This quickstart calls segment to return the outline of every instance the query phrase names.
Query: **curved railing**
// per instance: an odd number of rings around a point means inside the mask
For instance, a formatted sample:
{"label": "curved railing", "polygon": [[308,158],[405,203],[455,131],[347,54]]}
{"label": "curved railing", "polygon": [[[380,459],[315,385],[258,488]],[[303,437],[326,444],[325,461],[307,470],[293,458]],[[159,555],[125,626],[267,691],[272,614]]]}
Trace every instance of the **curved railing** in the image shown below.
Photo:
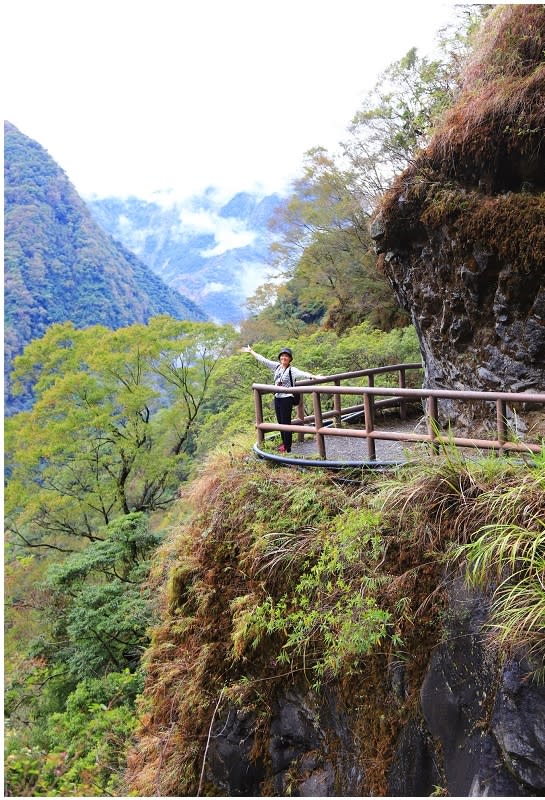
{"label": "curved railing", "polygon": [[[536,405],[545,409],[545,393],[528,393],[468,391],[416,388],[406,388],[406,373],[410,370],[422,370],[421,364],[410,363],[342,373],[298,383],[290,390],[300,398],[296,417],[290,425],[265,421],[263,413],[263,397],[278,391],[274,385],[253,383],[257,436],[257,447],[264,442],[266,432],[290,430],[297,434],[301,442],[305,435],[315,436],[320,460],[327,460],[325,436],[342,436],[363,439],[367,442],[367,463],[376,461],[376,439],[404,442],[427,442],[435,450],[442,444],[496,451],[500,454],[511,451],[524,453],[541,451],[542,444],[522,441],[520,437],[510,437],[509,420],[520,406]],[[441,431],[439,405],[442,401],[491,403],[495,411],[494,416],[495,438],[485,439],[457,435],[450,430],[445,434]],[[379,430],[375,428],[375,413],[378,408],[386,406],[398,406],[401,420],[406,418],[408,403],[417,401],[422,402],[426,433]],[[375,386],[375,376],[397,371],[398,387]],[[362,413],[364,423],[362,428],[348,428],[342,423],[346,416]],[[361,377],[367,377],[367,386],[341,385],[342,380],[354,380]],[[342,406],[343,397],[352,398],[359,395],[364,402]],[[313,414],[306,415],[304,401],[308,394],[312,399]],[[323,398],[332,398],[333,409],[323,409]],[[330,420],[334,425],[327,425]]]}

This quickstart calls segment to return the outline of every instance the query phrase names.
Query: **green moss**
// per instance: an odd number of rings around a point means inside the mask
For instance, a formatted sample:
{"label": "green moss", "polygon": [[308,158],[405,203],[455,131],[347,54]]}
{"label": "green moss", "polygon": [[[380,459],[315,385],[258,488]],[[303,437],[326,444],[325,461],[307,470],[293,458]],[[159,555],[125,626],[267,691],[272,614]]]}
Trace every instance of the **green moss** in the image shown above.
{"label": "green moss", "polygon": [[[173,535],[170,545],[171,577],[163,586],[163,614],[147,656],[148,680],[140,732],[130,758],[129,787],[138,794],[149,795],[159,787],[163,794],[195,794],[214,708],[221,698],[220,711],[229,703],[254,716],[253,753],[267,760],[271,709],[278,692],[294,685],[321,705],[326,684],[334,689],[361,743],[363,793],[385,794],[389,763],[399,728],[418,709],[420,685],[432,651],[441,637],[444,569],[451,545],[471,540],[484,523],[502,519],[505,511],[501,500],[491,501],[492,487],[511,486],[511,499],[518,485],[516,509],[544,516],[544,493],[534,490],[544,471],[537,459],[529,466],[495,458],[472,463],[444,454],[389,478],[365,475],[362,481],[343,484],[323,470],[315,473],[275,467],[252,457],[215,456],[181,500],[185,509],[189,503],[194,512]],[[403,663],[405,692],[397,695],[386,678],[391,665]]]}

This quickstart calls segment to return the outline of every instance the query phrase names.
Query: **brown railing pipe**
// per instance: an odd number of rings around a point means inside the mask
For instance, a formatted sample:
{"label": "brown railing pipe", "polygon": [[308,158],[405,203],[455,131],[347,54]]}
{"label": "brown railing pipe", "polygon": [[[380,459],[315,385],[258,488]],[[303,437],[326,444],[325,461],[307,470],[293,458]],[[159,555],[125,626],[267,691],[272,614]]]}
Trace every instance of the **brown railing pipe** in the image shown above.
{"label": "brown railing pipe", "polygon": [[[406,369],[400,366],[399,371],[399,378],[398,382],[399,388],[406,388]],[[400,398],[399,407],[400,419],[404,421],[407,417],[407,402]]]}
{"label": "brown railing pipe", "polygon": [[500,446],[497,453],[500,455],[504,452],[504,446],[507,436],[506,402],[501,399],[496,399],[496,416],[498,439]]}
{"label": "brown railing pipe", "polygon": [[[533,392],[516,393],[509,392],[460,391],[441,389],[411,389],[405,387],[405,371],[422,367],[416,363],[389,366],[347,373],[302,382],[293,388],[293,392],[300,396],[297,417],[292,425],[282,425],[263,422],[262,395],[276,392],[276,387],[268,384],[253,384],[258,442],[263,441],[265,431],[294,430],[302,437],[307,433],[316,436],[320,456],[325,459],[325,436],[339,435],[367,439],[369,460],[375,460],[375,439],[412,442],[429,442],[435,451],[439,444],[453,444],[457,446],[498,450],[500,454],[504,452],[540,452],[542,448],[537,444],[507,441],[507,404],[525,403],[545,405],[545,394]],[[438,404],[439,399],[496,402],[496,440],[489,440],[440,434]],[[408,400],[420,400],[425,398],[427,402],[426,420],[428,433],[422,435],[413,433],[376,431],[374,427],[374,406],[399,404],[401,417],[405,414]],[[365,430],[324,427],[324,419],[334,417],[338,421],[339,415],[363,410],[360,404],[343,409],[341,403],[342,396],[363,395],[365,420]],[[374,386],[374,374],[399,371],[399,388]],[[340,386],[340,380],[368,375],[369,386]],[[334,411],[321,412],[321,394],[333,395]],[[304,394],[312,394],[314,415],[304,416]],[[334,381],[335,385],[327,385],[327,381]],[[377,396],[385,399],[376,401]]]}
{"label": "brown railing pipe", "polygon": [[[382,396],[397,396],[409,398],[418,398],[435,397],[439,399],[470,400],[480,400],[492,402],[498,399],[503,399],[510,403],[530,403],[545,404],[545,393],[533,393],[527,392],[521,393],[503,392],[465,391],[438,389],[419,389],[375,386],[371,388],[365,387],[343,386],[339,387],[320,384],[307,385],[305,381],[305,384],[298,384],[289,390],[295,393],[302,393],[309,394],[318,389],[321,394],[337,394],[355,395],[369,393]],[[252,387],[266,393],[272,393],[278,390],[276,386],[268,384],[259,384],[255,383]]]}
{"label": "brown railing pipe", "polygon": [[[335,394],[333,397],[334,408],[333,415],[335,417],[336,425],[340,427],[342,424],[342,418],[341,414],[342,410],[341,403],[341,395]],[[340,386],[340,379],[336,378],[334,381],[335,386]]]}
{"label": "brown railing pipe", "polygon": [[365,432],[367,436],[367,441],[368,459],[372,461],[376,460],[376,452],[375,441],[372,436],[374,425],[373,396],[367,392],[364,396],[365,416]]}
{"label": "brown railing pipe", "polygon": [[262,398],[262,394],[260,390],[254,387],[254,400],[256,421],[257,435],[258,443],[263,443],[264,439],[264,433],[261,427],[263,420]]}

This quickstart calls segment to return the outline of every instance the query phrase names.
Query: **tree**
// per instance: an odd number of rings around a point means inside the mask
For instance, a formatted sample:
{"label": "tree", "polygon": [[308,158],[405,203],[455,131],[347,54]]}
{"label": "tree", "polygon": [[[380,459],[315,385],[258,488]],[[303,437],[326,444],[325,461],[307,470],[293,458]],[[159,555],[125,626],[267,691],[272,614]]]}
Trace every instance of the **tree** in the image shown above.
{"label": "tree", "polygon": [[48,635],[34,645],[34,654],[65,666],[70,674],[78,680],[125,669],[135,670],[147,640],[147,629],[151,621],[151,608],[147,590],[142,587],[149,570],[149,560],[161,539],[160,535],[149,530],[147,517],[141,513],[131,513],[112,522],[103,530],[103,539],[49,567],[45,583],[50,598],[44,617],[48,622]]}
{"label": "tree", "polygon": [[465,17],[440,33],[439,43],[442,55],[435,59],[420,57],[414,47],[384,72],[355,115],[337,154],[331,155],[323,148],[313,148],[306,155],[301,177],[294,182],[292,195],[279,209],[271,224],[278,236],[271,249],[271,257],[278,279],[257,292],[248,305],[253,315],[244,330],[253,331],[260,320],[275,334],[274,326],[292,336],[299,336],[307,325],[323,324],[341,333],[366,319],[385,330],[408,323],[407,316],[400,310],[384,277],[375,267],[374,247],[369,234],[369,219],[378,200],[394,179],[427,143],[436,121],[451,103],[458,89],[460,69],[475,24],[487,10],[487,6],[462,6],[460,12]]}
{"label": "tree", "polygon": [[[153,607],[146,584],[151,556],[160,539],[148,519],[170,506],[184,477],[195,445],[194,435],[216,366],[236,335],[231,328],[156,317],[150,323],[113,331],[98,326],[77,331],[71,323],[52,326],[42,339],[33,341],[16,361],[16,380],[36,398],[32,409],[6,420],[6,526],[8,534],[7,565],[9,600],[7,614],[7,705],[10,740],[8,764],[11,786],[43,793],[52,788],[82,794],[105,786],[132,726],[135,702],[113,697],[107,708],[88,707],[74,715],[69,705],[85,682],[94,681],[96,692],[115,674],[135,673],[147,640]],[[94,724],[101,732],[119,730],[120,747],[89,733]]]}
{"label": "tree", "polygon": [[31,343],[16,361],[15,376],[23,386],[30,387],[36,399],[33,408],[8,420],[6,427],[6,462],[8,477],[6,492],[6,523],[12,541],[26,546],[68,551],[81,549],[82,540],[92,542],[102,538],[101,529],[116,517],[137,511],[155,511],[169,506],[187,467],[187,461],[192,445],[192,434],[216,364],[235,336],[233,329],[206,323],[179,322],[167,317],[156,317],[147,325],[136,325],[114,331],[98,326],[78,331],[69,323],[52,326],[43,338]]}
{"label": "tree", "polygon": [[457,18],[438,34],[438,57],[433,59],[420,56],[413,46],[404,57],[390,65],[380,76],[375,86],[367,95],[348,128],[348,137],[341,145],[342,159],[347,165],[350,189],[358,199],[361,206],[369,211],[374,208],[379,198],[387,189],[396,175],[402,172],[428,142],[436,124],[446,109],[451,106],[460,88],[461,68],[469,52],[473,34],[492,6],[484,4],[471,6],[462,4],[457,9]]}
{"label": "tree", "polygon": [[[278,237],[272,248],[273,262],[278,274],[284,277],[284,282],[276,286],[268,305],[262,304],[260,313],[263,318],[270,317],[292,337],[300,335],[305,327],[320,322],[339,333],[366,318],[374,325],[386,328],[406,323],[406,317],[400,313],[392,292],[383,276],[376,272],[374,247],[368,231],[367,215],[351,188],[351,176],[340,169],[323,148],[317,148],[307,152],[303,176],[293,183],[293,194],[279,209],[272,223]],[[253,301],[258,308],[261,296],[257,293]]]}

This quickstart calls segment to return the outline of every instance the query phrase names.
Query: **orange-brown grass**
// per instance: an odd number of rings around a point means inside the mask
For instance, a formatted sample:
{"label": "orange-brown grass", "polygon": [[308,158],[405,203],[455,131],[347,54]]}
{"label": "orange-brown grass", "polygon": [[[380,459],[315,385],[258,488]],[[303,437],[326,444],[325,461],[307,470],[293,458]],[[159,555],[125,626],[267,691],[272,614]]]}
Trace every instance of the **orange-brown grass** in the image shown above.
{"label": "orange-brown grass", "polygon": [[[254,752],[262,756],[267,754],[267,715],[275,690],[287,682],[305,684],[305,666],[295,656],[290,665],[277,664],[284,637],[274,634],[254,648],[232,637],[238,618],[267,597],[289,594],[309,557],[316,555],[331,520],[351,506],[364,507],[376,489],[341,487],[325,475],[272,468],[251,458],[236,462],[220,456],[214,459],[179,500],[185,508],[193,508],[192,514],[161,550],[158,560],[169,564],[167,581],[165,568],[156,567],[154,578],[160,620],[146,658],[147,681],[140,711],[140,729],[128,760],[127,788],[132,795],[195,795],[213,714],[219,698],[257,710],[262,726],[255,731]],[[385,677],[390,659],[397,657],[387,645],[361,662],[361,671],[351,669],[338,688],[357,727],[361,728],[362,762],[366,776],[364,789],[384,794],[395,734],[406,715],[389,693]],[[431,623],[441,598],[425,604],[439,582],[439,574],[424,551],[404,547],[394,531],[388,533],[382,572],[390,578],[378,592],[384,605],[395,613],[400,597],[410,597],[395,626],[413,650],[408,669],[413,705],[417,697],[417,685],[438,630]],[[320,640],[310,641],[305,657],[320,656]],[[344,572],[344,578],[358,586],[358,564]],[[373,709],[373,717],[358,717],[357,704]],[[424,606],[418,627],[410,619],[415,610]],[[359,565],[363,575],[368,565]],[[205,786],[205,793],[215,789]]]}
{"label": "orange-brown grass", "polygon": [[[464,72],[461,91],[454,105],[444,113],[428,146],[393,184],[380,203],[380,212],[390,222],[399,213],[398,200],[403,195],[403,215],[405,229],[411,219],[415,224],[419,220],[436,227],[453,213],[457,216],[468,211],[468,230],[459,231],[459,238],[469,235],[473,239],[483,235],[483,241],[492,240],[492,232],[502,231],[497,238],[509,242],[515,224],[529,214],[524,233],[515,237],[521,242],[530,230],[539,241],[527,244],[527,250],[539,264],[544,249],[543,236],[537,234],[544,229],[543,200],[520,200],[524,207],[512,206],[512,198],[504,198],[498,205],[484,206],[475,214],[475,203],[478,197],[466,194],[476,189],[481,195],[502,193],[507,190],[541,192],[545,184],[543,164],[545,146],[545,5],[504,5],[493,11],[480,32],[471,59]],[[507,229],[503,228],[507,216]]]}
{"label": "orange-brown grass", "polygon": [[[441,636],[440,614],[443,610],[446,567],[450,545],[470,541],[475,531],[505,516],[520,525],[545,514],[543,478],[506,460],[490,459],[483,465],[443,456],[388,480],[385,476],[368,477],[360,484],[339,485],[324,473],[275,468],[252,458],[214,457],[179,500],[187,518],[159,553],[169,564],[168,571],[158,567],[155,577],[160,619],[146,658],[148,677],[140,711],[140,729],[128,760],[127,789],[138,796],[195,795],[199,786],[207,740],[216,711],[220,717],[228,703],[256,712],[253,752],[267,764],[270,713],[277,690],[296,685],[319,707],[326,684],[349,721],[357,750],[362,794],[385,795],[396,737],[405,720],[418,713],[419,691],[431,651]],[[329,643],[319,628],[328,611],[337,613],[339,597],[353,598],[350,593],[371,592],[378,605],[390,613],[389,632],[374,648],[356,656],[350,651],[336,672],[331,667],[311,689],[313,665],[323,659]],[[286,597],[286,614],[297,608],[301,577],[308,588],[305,609],[319,612],[317,627],[309,629],[301,650],[291,650],[288,661],[278,662],[288,635],[279,628],[266,636],[251,614],[267,598],[275,602]],[[314,583],[312,569],[324,552],[332,557],[339,583],[325,570]],[[392,665],[404,663],[404,695],[394,693],[387,676]],[[356,559],[349,556],[369,530],[380,538],[381,548],[362,550]],[[331,731],[325,732],[331,753],[340,745]],[[218,788],[207,784],[205,770],[203,794],[213,794]]]}
{"label": "orange-brown grass", "polygon": [[[128,760],[127,787],[131,794],[169,796],[195,794],[206,741],[214,709],[223,688],[236,685],[240,679],[259,675],[260,680],[269,676],[274,684],[279,671],[266,651],[257,652],[251,662],[238,662],[232,647],[233,618],[239,598],[260,597],[263,580],[260,569],[264,564],[270,572],[271,565],[260,558],[258,541],[266,528],[265,521],[268,509],[273,520],[293,520],[293,525],[314,515],[311,507],[293,514],[294,487],[303,487],[314,480],[322,483],[320,514],[329,505],[332,514],[342,505],[342,492],[326,479],[310,478],[290,469],[273,469],[252,458],[234,462],[232,457],[215,456],[180,499],[181,506],[192,509],[192,515],[179,530],[175,530],[159,554],[169,563],[169,580],[164,584],[165,570],[156,567],[153,579],[159,595],[157,612],[161,622],[153,633],[152,643],[146,658],[147,680],[140,711],[140,730]],[[286,588],[286,574],[275,579]],[[270,576],[269,591],[274,591],[274,576]]]}
{"label": "orange-brown grass", "polygon": [[469,159],[477,165],[501,166],[494,163],[499,140],[504,142],[507,153],[519,151],[531,157],[533,149],[543,146],[545,117],[544,94],[545,72],[545,6],[539,5],[500,6],[483,24],[470,60],[463,73],[461,93],[455,105],[446,114],[427,152],[430,161],[448,174],[448,167],[454,155],[454,167],[459,168],[461,159]]}

